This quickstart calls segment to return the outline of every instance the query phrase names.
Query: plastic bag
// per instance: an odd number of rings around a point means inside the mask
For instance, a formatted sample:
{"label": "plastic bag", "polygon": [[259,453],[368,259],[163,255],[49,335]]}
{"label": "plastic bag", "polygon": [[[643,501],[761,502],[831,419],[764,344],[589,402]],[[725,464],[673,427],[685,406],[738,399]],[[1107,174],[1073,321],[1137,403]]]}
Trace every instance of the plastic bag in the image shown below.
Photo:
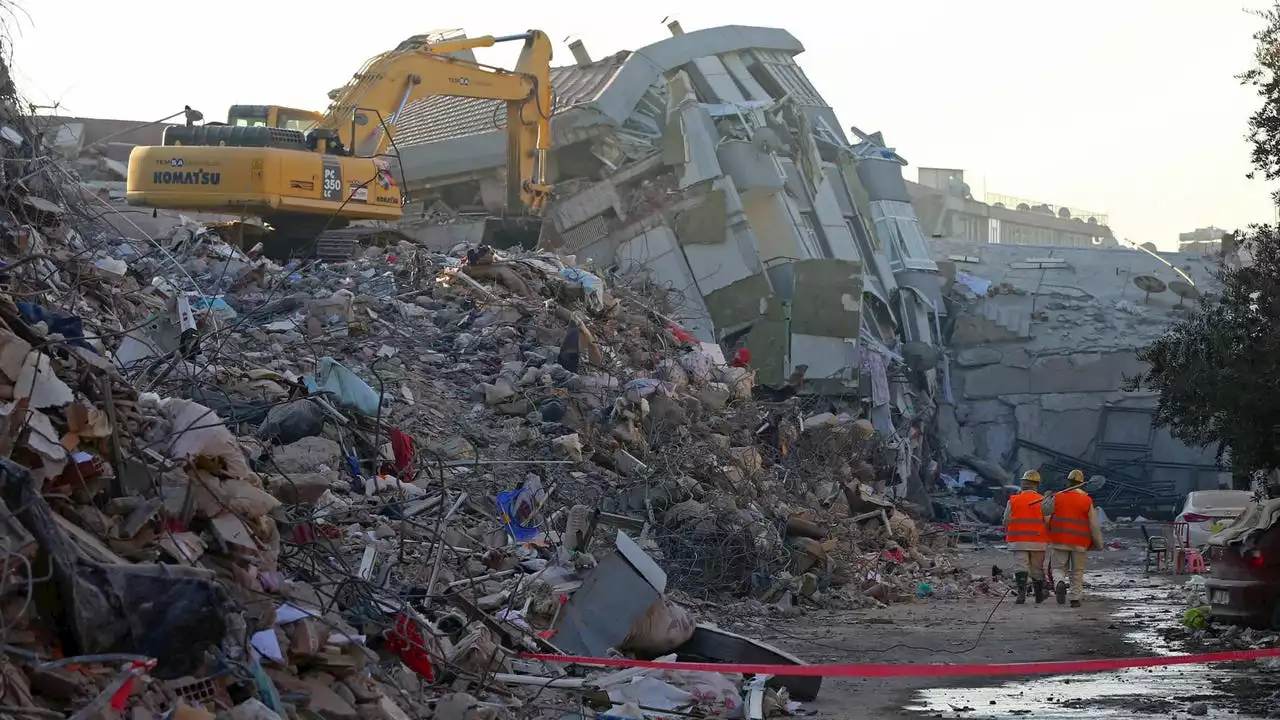
{"label": "plastic bag", "polygon": [[364,415],[372,417],[378,415],[380,398],[377,392],[353,372],[331,357],[322,357],[319,362],[315,377],[307,376],[309,389],[315,392],[323,392],[332,394],[340,405],[357,411]]}
{"label": "plastic bag", "polygon": [[729,719],[743,717],[743,702],[741,689],[725,675],[717,673],[684,673],[687,684],[682,684],[690,693],[697,704],[712,711],[717,715]]}
{"label": "plastic bag", "polygon": [[567,280],[580,284],[583,288],[586,301],[589,308],[594,311],[602,310],[605,302],[604,291],[604,283],[599,277],[585,270],[578,268],[564,268],[559,273]]}
{"label": "plastic bag", "polygon": [[695,621],[686,609],[669,601],[665,598],[659,598],[643,616],[636,620],[627,636],[621,645],[622,649],[652,655],[657,655],[669,652],[682,645],[691,638],[695,630]]}

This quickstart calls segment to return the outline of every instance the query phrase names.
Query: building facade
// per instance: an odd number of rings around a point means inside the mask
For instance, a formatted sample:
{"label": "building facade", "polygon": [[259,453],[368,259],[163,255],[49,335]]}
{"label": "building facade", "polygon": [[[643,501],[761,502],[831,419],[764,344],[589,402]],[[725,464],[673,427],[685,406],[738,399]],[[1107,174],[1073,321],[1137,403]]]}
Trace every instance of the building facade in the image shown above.
{"label": "building facade", "polygon": [[1229,232],[1217,227],[1211,226],[1206,228],[1199,228],[1191,232],[1180,233],[1178,246],[1179,252],[1188,253],[1209,254],[1222,252],[1223,239]]}
{"label": "building facade", "polygon": [[925,230],[930,237],[961,238],[972,242],[1013,245],[1035,245],[1061,247],[1115,247],[1119,244],[1109,227],[1107,215],[1048,203],[995,194],[986,194],[983,202],[975,199],[964,179],[964,170],[920,167],[917,182],[907,184]]}

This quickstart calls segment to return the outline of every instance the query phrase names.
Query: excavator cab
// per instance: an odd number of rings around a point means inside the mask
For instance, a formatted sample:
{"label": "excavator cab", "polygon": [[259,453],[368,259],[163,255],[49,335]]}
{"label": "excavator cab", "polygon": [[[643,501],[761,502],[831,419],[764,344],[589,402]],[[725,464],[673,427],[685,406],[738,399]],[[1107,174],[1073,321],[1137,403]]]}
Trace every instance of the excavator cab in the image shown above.
{"label": "excavator cab", "polygon": [[165,128],[163,145],[259,147],[270,147],[284,149],[317,151],[317,142],[308,139],[308,135],[323,118],[322,114],[304,110],[272,105],[232,105],[228,111],[227,122],[209,122],[202,126],[173,127]]}
{"label": "excavator cab", "polygon": [[310,130],[324,118],[322,114],[293,108],[271,105],[232,105],[228,112],[227,125],[238,127],[264,127],[285,129],[305,133]]}

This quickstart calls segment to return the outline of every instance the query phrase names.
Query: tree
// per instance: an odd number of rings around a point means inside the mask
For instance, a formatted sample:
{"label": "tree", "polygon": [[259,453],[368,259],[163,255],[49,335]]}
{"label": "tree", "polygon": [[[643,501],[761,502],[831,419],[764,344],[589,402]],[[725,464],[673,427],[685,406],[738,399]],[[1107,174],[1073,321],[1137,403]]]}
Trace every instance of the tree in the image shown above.
{"label": "tree", "polygon": [[1204,447],[1217,444],[1220,452],[1229,451],[1234,468],[1241,471],[1280,468],[1280,234],[1270,226],[1256,226],[1244,235],[1243,243],[1254,257],[1247,267],[1226,267],[1219,272],[1220,292],[1205,298],[1184,318],[1177,321],[1160,339],[1137,353],[1139,358],[1151,367],[1129,381],[1131,390],[1140,387],[1159,392],[1155,423],[1169,427],[1174,436],[1188,444]]}
{"label": "tree", "polygon": [[[1261,102],[1260,107],[1249,117],[1247,138],[1252,145],[1251,160],[1255,170],[1249,174],[1250,179],[1260,174],[1268,181],[1280,180],[1280,1],[1271,8],[1252,12],[1264,22],[1264,27],[1252,36],[1255,42],[1254,67],[1236,77],[1243,85],[1254,88]],[[1273,193],[1273,197],[1280,203],[1280,193]]]}
{"label": "tree", "polygon": [[[1221,291],[1205,298],[1155,342],[1137,353],[1150,369],[1129,380],[1129,389],[1143,388],[1160,392],[1155,423],[1168,427],[1176,438],[1201,448],[1217,444],[1219,455],[1230,454],[1232,468],[1239,472],[1280,469],[1280,229],[1267,225],[1254,225],[1236,235],[1237,243],[1252,259],[1242,265],[1228,262],[1218,273]],[[1254,174],[1270,181],[1280,180],[1280,0],[1272,8],[1255,12],[1265,26],[1255,34],[1254,67],[1236,77],[1242,84],[1255,90],[1261,102],[1247,122]],[[1280,202],[1280,192],[1272,195]]]}

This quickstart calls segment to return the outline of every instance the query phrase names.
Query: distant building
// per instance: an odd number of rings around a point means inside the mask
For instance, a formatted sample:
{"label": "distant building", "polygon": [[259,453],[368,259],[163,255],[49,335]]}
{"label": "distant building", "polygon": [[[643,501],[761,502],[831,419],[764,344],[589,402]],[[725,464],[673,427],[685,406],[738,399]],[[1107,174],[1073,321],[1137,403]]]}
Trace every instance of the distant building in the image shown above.
{"label": "distant building", "polygon": [[1109,228],[1107,215],[1047,203],[988,193],[984,202],[975,199],[961,169],[918,168],[918,183],[906,183],[926,235],[937,238],[956,238],[976,242],[995,244],[1070,247],[1114,247],[1120,245]]}
{"label": "distant building", "polygon": [[1213,226],[1179,234],[1179,252],[1204,254],[1221,252],[1222,247],[1222,240],[1229,232]]}
{"label": "distant building", "polygon": [[172,124],[143,120],[128,120],[37,115],[28,119],[39,130],[43,142],[54,154],[69,162],[84,183],[111,198],[122,199],[126,191],[125,182],[130,153],[136,145],[158,145],[162,143],[164,129]]}
{"label": "distant building", "polygon": [[[46,144],[60,154],[69,159],[75,158],[88,149],[105,150],[110,146],[132,147],[136,145],[161,145],[164,129],[173,124],[142,120],[128,120],[47,116],[34,116],[30,119],[40,130]],[[127,149],[125,149],[123,161],[127,161]]]}

